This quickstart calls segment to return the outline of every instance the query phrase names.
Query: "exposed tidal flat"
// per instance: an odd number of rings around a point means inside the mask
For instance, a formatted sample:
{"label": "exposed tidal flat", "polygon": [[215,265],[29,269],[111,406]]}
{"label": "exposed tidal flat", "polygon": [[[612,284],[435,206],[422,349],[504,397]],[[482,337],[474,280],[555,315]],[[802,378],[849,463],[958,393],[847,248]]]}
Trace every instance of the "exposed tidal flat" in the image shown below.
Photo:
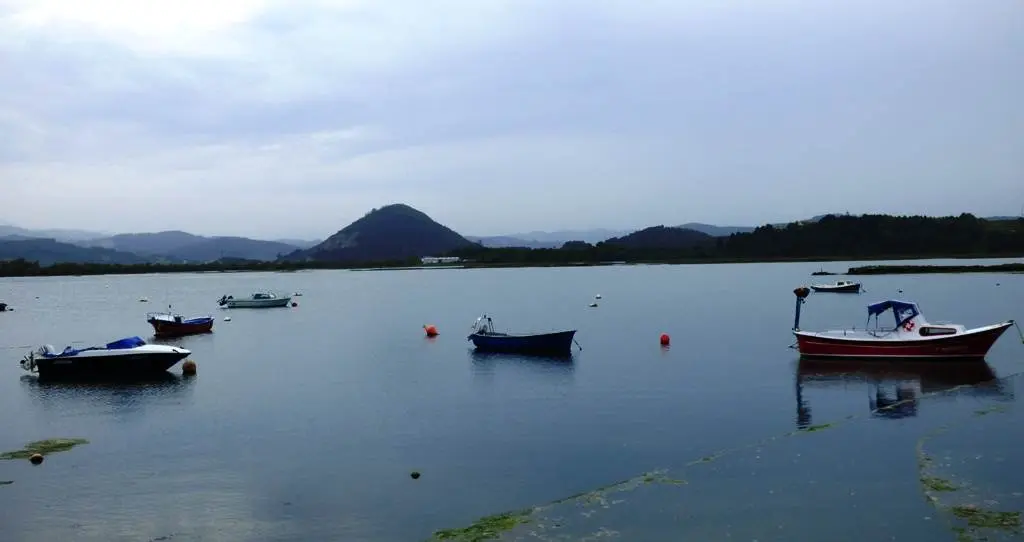
{"label": "exposed tidal flat", "polygon": [[[1016,537],[1024,490],[1017,374],[1024,370],[1024,346],[1012,329],[995,344],[984,366],[938,369],[918,364],[866,371],[799,362],[792,348],[793,287],[819,280],[820,261],[806,263],[439,270],[433,273],[324,271],[0,279],[0,299],[16,309],[0,319],[0,454],[46,439],[87,439],[87,443],[49,455],[38,467],[19,457],[0,461],[2,540],[484,540],[492,534],[508,540],[996,540]],[[144,313],[169,305],[185,315],[216,315],[214,334],[174,340],[192,350],[198,374],[137,384],[45,384],[25,375],[16,362],[34,345],[94,344],[132,335],[151,336]],[[1024,275],[998,274],[866,275],[863,295],[813,294],[803,308],[801,328],[864,325],[867,303],[888,298],[916,301],[928,319],[975,326],[1024,316]],[[575,327],[581,347],[571,363],[472,353],[465,338],[473,320],[486,311],[500,328],[519,331]],[[303,293],[296,308],[252,310],[216,308],[217,297],[263,289]],[[439,337],[425,338],[422,325],[437,325]],[[671,334],[671,348],[658,345],[660,333]]]}

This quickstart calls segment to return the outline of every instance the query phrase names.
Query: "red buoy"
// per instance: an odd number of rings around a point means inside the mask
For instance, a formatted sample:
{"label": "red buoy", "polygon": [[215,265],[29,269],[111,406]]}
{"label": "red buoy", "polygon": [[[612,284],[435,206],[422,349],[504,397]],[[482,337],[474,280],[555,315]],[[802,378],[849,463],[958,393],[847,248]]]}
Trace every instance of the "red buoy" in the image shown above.
{"label": "red buoy", "polygon": [[436,337],[438,334],[437,328],[433,325],[425,325],[424,328],[427,337]]}
{"label": "red buoy", "polygon": [[663,346],[668,346],[670,343],[670,338],[668,334],[663,333],[660,337],[660,344]]}

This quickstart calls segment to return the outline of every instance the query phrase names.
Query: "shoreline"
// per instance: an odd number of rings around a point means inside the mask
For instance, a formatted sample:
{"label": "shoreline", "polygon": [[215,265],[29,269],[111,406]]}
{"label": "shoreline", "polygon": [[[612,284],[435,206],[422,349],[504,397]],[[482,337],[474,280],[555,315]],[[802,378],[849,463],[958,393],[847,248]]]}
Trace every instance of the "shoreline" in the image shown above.
{"label": "shoreline", "polygon": [[[378,271],[464,269],[582,267],[655,265],[701,265],[791,263],[822,263],[904,261],[939,259],[962,260],[1001,259],[1020,258],[1024,255],[929,255],[826,258],[818,257],[758,258],[688,258],[656,260],[548,262],[477,262],[469,261],[459,264],[442,264],[410,265],[408,261],[354,264],[339,262],[271,262],[244,264],[142,264],[138,265],[74,264],[66,263],[43,267],[30,267],[22,269],[0,269],[0,278],[50,277],[61,276],[95,276],[151,274],[268,272],[280,273],[319,270]],[[813,274],[834,276],[853,275],[964,273],[1013,273],[1024,272],[1024,262],[981,265],[868,265],[847,268],[846,272],[819,270]]]}

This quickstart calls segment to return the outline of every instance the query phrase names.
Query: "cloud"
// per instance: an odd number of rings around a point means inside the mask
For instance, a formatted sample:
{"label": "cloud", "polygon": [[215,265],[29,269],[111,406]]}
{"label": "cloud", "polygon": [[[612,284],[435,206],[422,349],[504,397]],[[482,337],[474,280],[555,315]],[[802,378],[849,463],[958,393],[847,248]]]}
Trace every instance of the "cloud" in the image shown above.
{"label": "cloud", "polygon": [[[407,202],[468,235],[547,228],[626,227],[693,221],[741,224],[793,219],[843,206],[855,211],[1008,214],[1019,208],[1024,157],[1015,148],[1024,135],[1024,73],[1018,67],[1024,47],[1024,7],[1010,2],[965,8],[953,0],[810,5],[786,0],[697,4],[657,0],[640,4],[614,0],[505,0],[414,2],[240,0],[155,2],[27,0],[0,4],[0,197],[5,220],[30,227],[87,227],[112,230],[193,229],[200,233],[324,237],[384,202]],[[146,203],[155,200],[165,212],[155,218]],[[125,198],[136,203],[130,210],[117,205]]]}

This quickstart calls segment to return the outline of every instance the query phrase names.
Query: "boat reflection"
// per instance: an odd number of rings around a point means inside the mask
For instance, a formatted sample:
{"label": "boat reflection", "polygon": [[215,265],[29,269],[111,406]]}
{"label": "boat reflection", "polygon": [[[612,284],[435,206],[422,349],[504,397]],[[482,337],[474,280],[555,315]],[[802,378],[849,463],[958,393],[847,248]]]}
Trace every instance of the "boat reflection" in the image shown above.
{"label": "boat reflection", "polygon": [[94,408],[109,409],[115,414],[126,414],[137,410],[146,404],[170,401],[179,402],[193,387],[197,377],[184,377],[167,372],[159,375],[127,380],[54,380],[40,379],[34,375],[23,375],[20,380],[22,387],[31,399],[40,403],[45,410],[51,408],[63,411],[69,411]]}
{"label": "boat reflection", "polygon": [[804,358],[799,361],[796,373],[797,426],[802,429],[812,425],[811,409],[804,397],[804,387],[819,389],[847,387],[852,384],[866,384],[870,390],[868,406],[873,417],[895,419],[916,416],[920,405],[920,399],[923,395],[950,391],[956,389],[958,393],[977,397],[996,398],[1011,400],[1015,397],[1008,382],[999,379],[987,362],[982,361],[946,362],[931,362],[859,361],[853,360],[835,361],[817,360]]}
{"label": "boat reflection", "polygon": [[557,375],[572,375],[575,369],[574,359],[571,354],[562,356],[484,352],[475,350],[468,350],[468,354],[476,374],[492,374],[499,369],[538,374]]}

